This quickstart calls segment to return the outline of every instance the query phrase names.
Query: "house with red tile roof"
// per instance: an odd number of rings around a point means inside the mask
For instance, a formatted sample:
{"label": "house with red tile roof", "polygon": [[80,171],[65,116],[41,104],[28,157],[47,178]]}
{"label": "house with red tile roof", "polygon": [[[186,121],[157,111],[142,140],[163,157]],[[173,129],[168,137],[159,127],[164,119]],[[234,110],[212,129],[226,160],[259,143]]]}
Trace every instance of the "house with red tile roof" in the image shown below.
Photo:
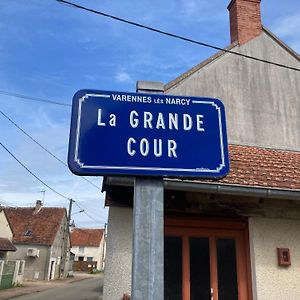
{"label": "house with red tile roof", "polygon": [[[300,299],[298,284],[300,277],[300,113],[300,71],[300,56],[261,24],[260,0],[228,0],[231,45],[165,84],[138,82],[138,89],[147,92],[163,91],[167,94],[174,95],[219,98],[225,105],[230,162],[230,173],[225,177],[217,180],[206,180],[198,178],[163,178],[164,196],[164,268],[164,299],[236,299],[240,300],[261,299]],[[104,300],[120,299],[125,294],[131,294],[133,215],[134,178],[107,176],[104,180],[103,188],[106,192],[106,204],[109,208],[106,265],[104,276]],[[274,62],[290,68],[284,68],[263,61]],[[145,269],[153,263],[145,258]],[[250,59],[251,55],[259,60]]]}
{"label": "house with red tile roof", "polygon": [[71,252],[75,254],[74,260],[74,270],[77,270],[75,267],[76,265],[80,271],[81,262],[88,262],[81,264],[88,267],[88,263],[93,264],[93,267],[98,270],[104,270],[105,245],[105,234],[104,229],[99,229],[77,228],[73,228],[71,231],[71,243],[72,245]]}
{"label": "house with red tile roof", "polygon": [[13,233],[12,241],[17,251],[8,255],[9,259],[22,259],[26,261],[25,268],[24,279],[31,280],[51,280],[67,276],[69,270],[70,242],[66,208],[48,207],[43,207],[41,201],[38,200],[35,207],[5,207],[4,210]]}

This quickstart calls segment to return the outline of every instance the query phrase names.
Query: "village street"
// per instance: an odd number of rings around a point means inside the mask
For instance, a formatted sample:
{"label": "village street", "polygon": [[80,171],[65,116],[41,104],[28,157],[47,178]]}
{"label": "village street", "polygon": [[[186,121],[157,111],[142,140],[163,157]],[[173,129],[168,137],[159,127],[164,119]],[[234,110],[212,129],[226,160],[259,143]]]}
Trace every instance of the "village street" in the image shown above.
{"label": "village street", "polygon": [[47,286],[42,284],[39,289],[33,288],[31,292],[26,290],[26,295],[23,295],[22,288],[18,288],[18,291],[12,295],[6,297],[0,293],[0,299],[7,299],[30,300],[42,300],[46,299],[59,300],[66,300],[70,299],[75,300],[101,300],[102,298],[103,276],[93,276],[93,277],[78,281],[63,283],[61,283],[58,281],[51,283]]}

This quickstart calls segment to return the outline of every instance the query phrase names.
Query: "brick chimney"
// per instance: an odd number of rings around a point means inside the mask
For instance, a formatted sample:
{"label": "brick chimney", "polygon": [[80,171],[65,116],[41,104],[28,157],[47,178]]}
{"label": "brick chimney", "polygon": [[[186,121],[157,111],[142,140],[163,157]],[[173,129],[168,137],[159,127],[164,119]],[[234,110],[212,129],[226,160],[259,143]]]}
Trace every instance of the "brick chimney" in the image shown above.
{"label": "brick chimney", "polygon": [[261,34],[262,30],[261,16],[260,9],[260,4],[261,0],[232,0],[228,6],[229,13],[230,19],[230,25],[231,43],[235,42],[237,41],[240,45],[244,44],[253,39]]}

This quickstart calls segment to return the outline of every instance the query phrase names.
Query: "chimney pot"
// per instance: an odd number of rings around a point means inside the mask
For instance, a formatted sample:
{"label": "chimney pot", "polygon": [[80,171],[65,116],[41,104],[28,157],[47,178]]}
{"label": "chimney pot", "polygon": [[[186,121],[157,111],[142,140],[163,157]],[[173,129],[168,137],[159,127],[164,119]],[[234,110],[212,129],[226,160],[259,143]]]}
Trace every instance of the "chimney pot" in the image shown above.
{"label": "chimney pot", "polygon": [[37,200],[36,203],[34,211],[34,214],[38,213],[42,207],[42,201],[41,200]]}
{"label": "chimney pot", "polygon": [[262,30],[260,7],[261,0],[231,0],[230,4],[227,7],[229,11],[230,21],[230,26],[231,42],[237,42],[241,45],[244,44],[253,39],[261,34]]}

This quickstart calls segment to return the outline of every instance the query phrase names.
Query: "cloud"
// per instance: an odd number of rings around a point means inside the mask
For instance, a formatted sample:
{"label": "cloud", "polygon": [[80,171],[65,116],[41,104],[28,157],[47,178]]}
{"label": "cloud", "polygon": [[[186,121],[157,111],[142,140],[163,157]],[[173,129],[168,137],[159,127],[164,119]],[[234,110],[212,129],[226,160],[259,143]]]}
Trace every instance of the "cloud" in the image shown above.
{"label": "cloud", "polygon": [[280,19],[272,26],[272,31],[282,39],[295,50],[299,52],[300,50],[300,34],[299,30],[300,24],[300,13],[295,13],[297,14],[287,16]]}
{"label": "cloud", "polygon": [[300,17],[300,13],[296,13],[298,14],[291,15],[280,19],[273,27],[273,31],[277,34],[283,37],[293,37],[298,36],[299,38]]}
{"label": "cloud", "polygon": [[132,83],[134,81],[132,77],[125,71],[122,70],[122,71],[117,72],[115,76],[115,78],[118,82],[123,83]]}

